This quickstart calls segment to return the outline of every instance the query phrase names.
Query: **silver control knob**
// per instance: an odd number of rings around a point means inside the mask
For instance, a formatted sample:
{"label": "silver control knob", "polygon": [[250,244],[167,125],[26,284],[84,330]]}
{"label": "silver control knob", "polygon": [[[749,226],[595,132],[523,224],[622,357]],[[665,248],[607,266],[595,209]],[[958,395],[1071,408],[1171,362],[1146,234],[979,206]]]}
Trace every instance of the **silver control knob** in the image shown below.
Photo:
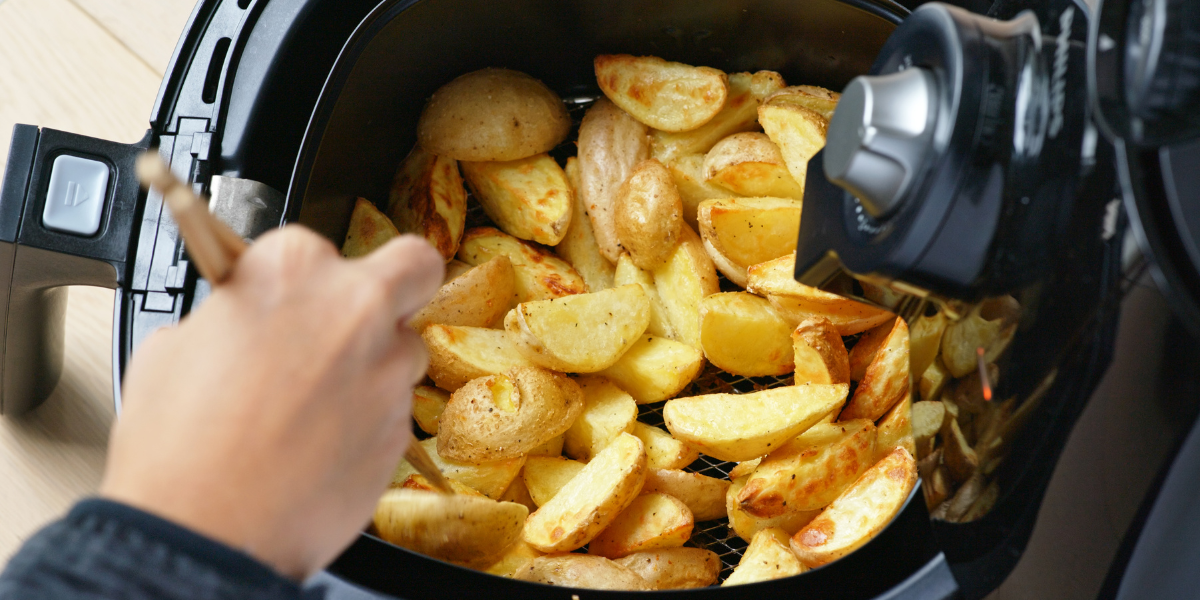
{"label": "silver control knob", "polygon": [[922,68],[910,68],[893,74],[857,77],[845,88],[829,125],[824,157],[824,169],[827,178],[854,194],[873,218],[884,218],[892,212],[915,177],[932,145],[932,136],[936,121],[937,81],[931,72]]}

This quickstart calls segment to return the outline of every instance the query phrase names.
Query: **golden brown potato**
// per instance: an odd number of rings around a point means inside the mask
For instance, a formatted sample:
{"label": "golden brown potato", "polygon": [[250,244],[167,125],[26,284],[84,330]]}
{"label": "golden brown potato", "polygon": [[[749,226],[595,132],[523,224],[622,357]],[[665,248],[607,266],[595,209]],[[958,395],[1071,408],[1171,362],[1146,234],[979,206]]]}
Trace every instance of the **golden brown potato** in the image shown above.
{"label": "golden brown potato", "polygon": [[604,557],[581,554],[558,554],[538,557],[528,562],[513,575],[514,579],[550,585],[588,589],[646,591],[653,589],[642,577],[632,570]]}
{"label": "golden brown potato", "polygon": [[618,260],[614,274],[612,285],[617,286],[636,284],[641,286],[649,301],[651,313],[650,322],[646,330],[647,334],[670,339],[675,339],[676,335],[668,317],[667,309],[660,296],[654,283],[652,274],[634,264],[628,253],[623,253]]}
{"label": "golden brown potato", "polygon": [[904,448],[896,448],[862,475],[816,518],[792,537],[790,546],[802,563],[813,568],[829,563],[852,552],[867,542],[888,525],[903,505],[916,482],[916,463]]}
{"label": "golden brown potato", "polygon": [[768,527],[755,534],[738,565],[726,580],[722,583],[722,587],[739,585],[782,578],[802,573],[807,570],[790,549],[789,534],[781,529]]}
{"label": "golden brown potato", "polygon": [[763,518],[778,517],[789,510],[812,511],[825,507],[875,463],[876,426],[868,420],[861,419],[831,424],[817,424],[764,458],[747,480],[737,499],[740,507],[752,515]]}
{"label": "golden brown potato", "polygon": [[515,573],[534,559],[544,555],[522,540],[518,539],[502,553],[499,559],[485,569],[487,573],[503,577],[513,577]]}
{"label": "golden brown potato", "polygon": [[[480,464],[465,463],[444,458],[437,454],[437,438],[435,437],[418,442],[445,476],[449,479],[465,485],[490,498],[496,499],[500,497],[520,472],[525,462],[525,456]],[[404,459],[398,466],[393,475],[393,485],[398,486],[418,471]]]}
{"label": "golden brown potato", "polygon": [[464,273],[442,286],[432,300],[409,320],[409,326],[420,333],[429,325],[435,324],[476,327],[487,327],[496,322],[511,308],[515,292],[515,277],[512,265],[507,256],[499,255]]}
{"label": "golden brown potato", "polygon": [[504,231],[515,237],[548,245],[556,245],[562,240],[573,217],[574,193],[562,168],[547,154],[543,153],[517,160],[498,162],[461,162],[461,168],[466,182],[488,216]]}
{"label": "golden brown potato", "polygon": [[558,492],[563,487],[585,467],[585,463],[561,457],[539,456],[532,456],[527,459],[523,472],[522,478],[529,493],[535,504],[540,507],[550,501]]}
{"label": "golden brown potato", "polygon": [[707,200],[701,203],[698,210],[700,233],[706,250],[719,270],[731,281],[743,287],[748,283],[747,268],[793,253],[797,243],[802,203],[793,199],[768,198],[734,198]]}
{"label": "golden brown potato", "polygon": [[[436,492],[441,493],[424,475],[418,474],[411,474],[403,482],[398,485],[394,483],[388,487],[391,488],[411,489],[429,492]],[[455,495],[456,494],[486,498],[486,496],[472,488],[464,484],[452,479],[446,479]],[[500,501],[505,500],[502,495]]]}
{"label": "golden brown potato", "polygon": [[616,228],[616,199],[619,188],[629,177],[635,166],[649,157],[649,145],[648,128],[634,119],[611,102],[603,98],[596,101],[583,117],[578,136],[578,157],[580,184],[576,191],[581,196],[592,225],[596,241],[603,256],[614,264],[621,254]]}
{"label": "golden brown potato", "polygon": [[447,261],[454,258],[464,231],[468,197],[455,159],[428,152],[420,146],[415,146],[399,167],[391,187],[387,212],[399,232],[420,235],[438,250]]}
{"label": "golden brown potato", "polygon": [[752,460],[739,462],[729,471],[729,478],[731,481],[739,479],[745,480],[748,476],[752,474],[759,464],[761,464],[762,458],[757,458]]}
{"label": "golden brown potato", "polygon": [[604,377],[596,376],[584,376],[577,379],[584,397],[584,409],[565,435],[564,451],[569,456],[586,461],[600,453],[606,446],[623,433],[631,433],[634,429],[638,410],[633,398]]}
{"label": "golden brown potato", "polygon": [[565,434],[556,436],[549,441],[529,451],[529,456],[561,456],[563,447]]}
{"label": "golden brown potato", "polygon": [[639,340],[650,321],[650,304],[641,286],[632,284],[594,293],[578,294],[557,299],[524,302],[506,316],[504,325],[519,350],[531,361],[547,368],[574,373],[594,373],[610,367]]}
{"label": "golden brown potato", "polygon": [[643,493],[664,493],[681,501],[689,508],[695,521],[702,522],[726,517],[725,496],[731,482],[695,473],[675,469],[649,470],[643,488]]}
{"label": "golden brown potato", "polygon": [[445,270],[445,274],[443,280],[443,286],[475,267],[466,263],[456,259],[453,259],[446,263]]}
{"label": "golden brown potato", "polygon": [[362,198],[357,198],[348,230],[342,246],[341,252],[344,257],[351,258],[367,255],[375,249],[383,245],[392,238],[398,237],[400,233],[390,219],[370,202]]}
{"label": "golden brown potato", "polygon": [[578,161],[577,157],[569,157],[564,171],[573,191],[573,214],[564,237],[555,249],[557,254],[573,266],[585,281],[589,292],[597,292],[613,287],[614,265],[601,253],[582,195]]}
{"label": "golden brown potato", "polygon": [[627,251],[634,264],[643,269],[654,269],[666,260],[677,244],[683,224],[682,215],[682,201],[666,167],[656,160],[647,159],[636,166],[617,192],[615,224],[618,241],[623,249]]}
{"label": "golden brown potato", "polygon": [[703,125],[690,131],[677,133],[657,130],[653,132],[652,151],[654,157],[666,164],[686,155],[707,153],[717,142],[733,134],[757,129],[758,107],[764,98],[783,88],[784,84],[782,76],[773,71],[760,71],[756,73],[735,73],[728,76],[728,94],[724,105],[718,114]]}
{"label": "golden brown potato", "polygon": [[813,316],[821,316],[832,322],[842,336],[851,335],[873,328],[894,318],[892,313],[848,299],[842,296],[800,284],[794,279],[795,257],[794,253],[749,268],[748,275],[747,291],[766,296],[776,310],[791,323],[797,324],[806,318]]}
{"label": "golden brown potato", "polygon": [[941,342],[941,357],[950,374],[955,377],[962,377],[977,369],[977,348],[985,348],[984,362],[993,363],[1007,347],[1015,332],[1020,306],[1010,295],[986,300],[973,308],[964,318],[947,326]]}
{"label": "golden brown potato", "polygon": [[588,553],[615,559],[635,552],[682,546],[690,537],[694,524],[692,513],[683,502],[669,495],[658,493],[644,493],[632,501],[612,523],[589,543]]}
{"label": "golden brown potato", "polygon": [[912,427],[915,444],[919,448],[923,447],[939,432],[944,420],[945,409],[942,402],[930,401],[913,402],[912,409]]}
{"label": "golden brown potato", "polygon": [[877,426],[876,458],[880,459],[896,447],[902,447],[915,457],[918,453],[912,427],[912,405],[911,396],[907,394],[902,400],[898,402],[878,421]]}
{"label": "golden brown potato", "polygon": [[566,552],[582,547],[602,531],[636,498],[642,487],[645,476],[645,455],[642,444],[636,437],[623,432],[598,454],[548,502],[542,506],[525,521],[524,540],[542,552]]}
{"label": "golden brown potato", "polygon": [[740,478],[732,481],[726,496],[726,505],[730,528],[740,537],[747,542],[751,542],[756,533],[764,529],[775,528],[781,529],[790,535],[798,531],[820,514],[821,510],[807,511],[800,511],[790,508],[783,514],[776,517],[766,518],[756,517],[743,510],[737,502],[737,498],[746,483],[746,478]]}
{"label": "golden brown potato", "polygon": [[796,200],[803,200],[803,190],[790,174],[779,149],[766,134],[759,132],[745,132],[732,135],[720,141],[707,153],[704,166],[706,181],[745,196],[786,198]]}
{"label": "golden brown potato", "polygon": [[911,370],[914,377],[919,378],[938,356],[941,342],[948,320],[945,314],[940,311],[931,317],[923,315],[917,318],[910,329],[910,354]]}
{"label": "golden brown potato", "polygon": [[528,514],[527,508],[521,505],[465,495],[448,496],[444,494],[406,489],[394,489],[386,492],[381,498],[375,510],[373,523],[381,538],[389,542],[435,558],[455,563],[482,566],[492,563],[521,536],[523,524]]}
{"label": "golden brown potato", "polygon": [[418,425],[425,433],[436,436],[438,432],[439,418],[450,398],[449,393],[435,387],[421,385],[414,388],[412,407],[412,414]]}
{"label": "golden brown potato", "polygon": [[778,104],[786,103],[804,107],[819,113],[827,121],[831,119],[837,104],[840,98],[840,94],[821,87],[805,85],[784,87],[765,97],[764,102],[772,102]]}
{"label": "golden brown potato", "polygon": [[421,145],[435,154],[465,161],[512,161],[549,151],[565,139],[572,124],[563,101],[540,81],[524,73],[505,69],[487,68],[465,74],[439,88],[428,101],[417,123],[417,136]]}
{"label": "golden brown potato", "polygon": [[682,227],[680,242],[665,263],[653,270],[655,285],[667,311],[668,318],[680,341],[700,350],[702,346],[700,338],[700,307],[702,299],[719,291],[719,283],[713,263],[706,252],[698,235],[688,227]]}
{"label": "golden brown potato", "polygon": [[949,496],[953,488],[948,469],[943,465],[937,465],[928,478],[923,478],[923,495],[928,509],[932,510],[942,504]]}
{"label": "golden brown potato", "polygon": [[439,325],[430,325],[421,333],[430,357],[428,375],[440,389],[455,391],[471,380],[485,376],[500,373],[514,367],[527,366],[536,366],[522,355],[506,331],[472,327],[462,327]]}
{"label": "golden brown potato", "polygon": [[458,256],[460,260],[472,265],[482,264],[500,255],[508,256],[514,270],[515,302],[552,299],[587,292],[587,285],[577,271],[564,261],[542,248],[523,241],[490,227],[478,227],[465,232]]}
{"label": "golden brown potato", "polygon": [[700,588],[716,584],[721,568],[721,561],[718,555],[711,551],[699,548],[682,547],[653,550],[633,553],[614,561],[638,573],[656,590]]}
{"label": "golden brown potato", "polygon": [[684,443],[674,438],[667,432],[659,428],[636,421],[631,433],[637,437],[643,442],[647,456],[647,468],[652,473],[659,469],[682,469],[696,460],[699,456],[699,452]]}
{"label": "golden brown potato", "polygon": [[511,483],[498,500],[505,502],[513,502],[526,506],[529,511],[533,512],[539,507],[533,500],[524,481],[523,477],[517,476]]}
{"label": "golden brown potato", "polygon": [[849,352],[849,364],[851,381],[861,381],[879,349],[887,339],[893,328],[893,323],[889,321],[863,333]]}
{"label": "golden brown potato", "polygon": [[566,432],[584,408],[583,394],[575,382],[564,375],[535,367],[516,367],[501,373],[472,380],[454,392],[439,420],[438,454],[446,458],[476,464],[522,456]]}
{"label": "golden brown potato", "polygon": [[831,322],[823,317],[811,317],[802,321],[791,334],[795,367],[795,385],[807,383],[849,383],[851,379],[849,359],[843,340]]}
{"label": "golden brown potato", "polygon": [[682,200],[684,222],[694,230],[699,230],[698,211],[699,206],[704,200],[737,197],[737,195],[723,188],[708,183],[705,179],[703,168],[705,156],[701,154],[691,154],[681,156],[666,164]]}
{"label": "golden brown potato", "polygon": [[806,384],[772,389],[744,394],[714,394],[669,400],[663,409],[664,422],[672,435],[705,453],[721,460],[742,461],[764,456],[815,424],[846,398],[847,384]]}
{"label": "golden brown potato", "polygon": [[603,93],[614,103],[642,123],[661,131],[680,132],[696,129],[716,116],[724,106],[728,92],[727,75],[719,70],[706,67],[695,67],[650,56],[636,57],[628,55],[599,55],[594,60],[596,79]]}
{"label": "golden brown potato", "polygon": [[704,365],[704,353],[688,345],[663,338],[645,335],[628,350],[615,364],[600,373],[628,392],[640,404],[658,402],[673,397],[681,391],[702,372]]}
{"label": "golden brown potato", "polygon": [[780,149],[788,169],[796,183],[803,189],[805,184],[808,162],[814,155],[824,147],[828,120],[818,112],[777,98],[763,103],[759,108],[759,121],[765,132]]}
{"label": "golden brown potato", "polygon": [[722,370],[733,374],[753,377],[781,375],[793,370],[794,358],[790,334],[792,329],[774,310],[766,299],[746,292],[716,293],[703,299],[700,312],[701,344],[707,359]]}
{"label": "golden brown potato", "polygon": [[894,320],[892,330],[876,353],[852,397],[839,417],[840,420],[863,418],[877,420],[888,410],[908,394],[911,378],[909,364],[909,335],[907,326],[904,320],[898,318]]}

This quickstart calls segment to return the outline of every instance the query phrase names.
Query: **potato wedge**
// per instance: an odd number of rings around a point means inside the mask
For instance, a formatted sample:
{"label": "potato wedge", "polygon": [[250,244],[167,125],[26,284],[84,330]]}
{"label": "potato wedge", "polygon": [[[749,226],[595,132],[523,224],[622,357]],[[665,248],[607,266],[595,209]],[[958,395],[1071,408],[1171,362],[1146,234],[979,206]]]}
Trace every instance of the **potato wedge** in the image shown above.
{"label": "potato wedge", "polygon": [[672,435],[704,453],[721,460],[742,461],[764,456],[812,426],[845,399],[849,389],[847,384],[806,384],[772,389],[744,394],[714,394],[669,400],[663,409],[664,422]]}
{"label": "potato wedge", "polygon": [[922,315],[915,320],[910,329],[910,361],[911,371],[914,377],[919,379],[939,355],[941,340],[949,321],[944,312],[940,311],[932,316]]}
{"label": "potato wedge", "polygon": [[891,331],[875,355],[853,395],[840,416],[839,420],[862,418],[877,420],[893,406],[908,395],[911,378],[909,364],[909,334],[905,320],[896,318]]}
{"label": "potato wedge", "polygon": [[784,87],[765,97],[764,102],[772,102],[776,104],[792,104],[813,110],[818,113],[827,121],[831,119],[837,104],[840,99],[840,94],[821,87],[805,85]]}
{"label": "potato wedge", "polygon": [[757,458],[752,460],[739,462],[729,471],[729,480],[745,479],[761,464],[762,458]]}
{"label": "potato wedge", "polygon": [[576,588],[606,590],[648,591],[653,589],[650,584],[634,571],[607,558],[583,554],[557,554],[538,557],[528,562],[513,575],[514,579],[550,585]]}
{"label": "potato wedge", "polygon": [[703,154],[689,154],[678,157],[666,164],[681,198],[683,209],[683,216],[685,223],[694,230],[699,230],[698,212],[699,206],[703,201],[711,199],[724,199],[738,196],[734,193],[709,183],[705,179],[703,165],[705,157]]}
{"label": "potato wedge", "polygon": [[942,504],[949,496],[953,488],[948,469],[943,465],[938,465],[932,472],[928,478],[923,478],[923,495],[928,509],[932,510]]}
{"label": "potato wedge", "polygon": [[716,583],[721,569],[721,560],[716,553],[701,548],[679,547],[636,552],[613,561],[638,573],[656,590],[683,589],[706,587]]}
{"label": "potato wedge", "polygon": [[453,259],[446,263],[443,281],[443,286],[475,267],[457,259]]}
{"label": "potato wedge", "polygon": [[519,351],[532,362],[551,369],[575,373],[593,373],[610,367],[641,338],[650,321],[650,304],[641,286],[631,284],[612,289],[549,300],[524,302],[506,316],[504,324]]}
{"label": "potato wedge", "polygon": [[506,331],[473,327],[461,327],[442,325],[430,325],[421,333],[430,357],[429,376],[442,390],[454,391],[474,379],[503,372],[513,367],[534,366],[517,348],[510,335]]}
{"label": "potato wedge", "polygon": [[831,322],[823,317],[811,317],[802,321],[791,334],[795,368],[795,385],[807,383],[849,383],[851,379],[848,353],[841,337]]}
{"label": "potato wedge", "polygon": [[746,292],[716,293],[701,300],[700,325],[701,344],[706,358],[713,364],[729,373],[750,377],[783,375],[794,369],[794,355],[791,337],[792,327],[778,315],[766,299]]}
{"label": "potato wedge", "polygon": [[543,153],[517,160],[498,162],[480,162],[462,161],[461,166],[464,179],[488,216],[504,231],[515,237],[547,245],[556,245],[562,240],[573,217],[574,193],[562,168],[547,154]]}
{"label": "potato wedge", "polygon": [[638,404],[652,403],[672,398],[686,387],[703,371],[704,357],[701,351],[685,344],[664,338],[645,335],[636,343],[614,364],[600,373],[628,392]]}
{"label": "potato wedge", "polygon": [[945,409],[941,402],[920,401],[912,404],[912,428],[915,443],[918,447],[922,447],[939,432],[944,419]]}
{"label": "potato wedge", "polygon": [[536,367],[516,367],[501,373],[472,380],[454,392],[439,420],[438,454],[449,459],[476,464],[519,457],[563,434],[570,428],[584,408],[583,394],[578,385],[567,376]]}
{"label": "potato wedge", "polygon": [[398,237],[400,233],[390,219],[370,202],[362,198],[357,198],[347,233],[342,246],[341,252],[344,257],[351,258],[367,255],[375,249],[383,245],[392,238]]}
{"label": "potato wedge", "polygon": [[728,76],[728,93],[724,106],[710,121],[695,129],[685,132],[653,131],[652,152],[654,157],[667,164],[682,156],[707,153],[716,143],[730,135],[758,129],[757,114],[758,107],[765,98],[784,88],[784,80],[778,73],[771,71],[761,71],[754,73],[733,73]]}
{"label": "potato wedge", "polygon": [[412,412],[413,416],[421,430],[428,434],[436,436],[438,431],[439,418],[450,397],[449,393],[435,387],[420,385],[413,390]]}
{"label": "potato wedge", "polygon": [[384,493],[376,507],[373,520],[374,526],[380,537],[389,542],[432,557],[454,563],[481,566],[492,563],[510,546],[520,538],[529,509],[521,505],[465,495],[448,496],[440,493],[405,489],[393,489]]}
{"label": "potato wedge", "polygon": [[911,395],[907,395],[893,406],[877,423],[877,429],[876,458],[880,459],[896,447],[904,447],[912,456],[917,457],[916,441],[913,434],[912,419],[912,406]]}
{"label": "potato wedge", "polygon": [[814,155],[824,147],[828,120],[819,113],[808,108],[783,101],[777,98],[763,103],[759,108],[759,121],[765,132],[780,149],[788,169],[796,183],[803,189],[806,181],[808,162]]}
{"label": "potato wedge", "polygon": [[600,452],[548,502],[543,505],[525,521],[524,540],[542,552],[566,552],[582,547],[611,524],[616,517],[636,498],[642,487],[645,476],[645,455],[642,442],[630,434],[622,433]]}
{"label": "potato wedge", "polygon": [[573,214],[565,235],[555,249],[557,254],[573,266],[585,281],[589,292],[597,292],[613,287],[615,265],[602,255],[582,196],[578,161],[577,157],[568,157],[564,172],[572,188]]}
{"label": "potato wedge", "polygon": [[665,263],[653,270],[655,285],[666,309],[668,318],[680,341],[698,349],[702,349],[700,337],[700,307],[702,299],[719,291],[719,284],[714,266],[697,234],[689,228],[683,227],[680,242]]}
{"label": "potato wedge", "polygon": [[737,566],[727,579],[722,583],[722,587],[739,585],[782,578],[802,573],[807,570],[791,550],[789,536],[784,530],[776,528],[762,529],[755,534]]}
{"label": "potato wedge", "polygon": [[729,280],[743,287],[747,285],[749,267],[787,255],[794,252],[798,235],[802,202],[785,198],[762,197],[758,198],[734,198],[707,200],[701,203],[698,209],[701,236],[714,263]]}
{"label": "potato wedge", "polygon": [[849,364],[851,381],[861,381],[865,375],[867,368],[874,359],[877,352],[887,339],[893,328],[894,324],[889,321],[863,333],[849,352]]}
{"label": "potato wedge", "polygon": [[417,123],[417,137],[423,147],[438,155],[465,161],[512,161],[549,151],[565,139],[571,126],[571,120],[561,99],[540,81],[524,73],[506,69],[486,68],[462,75],[438,89],[429,99]]}
{"label": "potato wedge", "polygon": [[667,259],[677,244],[683,224],[681,199],[668,170],[657,160],[647,159],[636,166],[617,192],[615,224],[618,241],[637,266],[644,269],[654,269]]}
{"label": "potato wedge", "polygon": [[432,300],[409,320],[409,326],[419,332],[429,325],[435,324],[476,327],[487,327],[496,322],[511,308],[515,292],[515,277],[512,265],[507,256],[499,255],[469,270],[442,286]]}
{"label": "potato wedge", "polygon": [[561,456],[564,444],[565,433],[562,435],[556,436],[549,441],[529,451],[528,456]]}
{"label": "potato wedge", "polygon": [[[398,485],[393,484],[388,487],[390,488],[411,489],[416,490],[441,493],[424,475],[418,474],[411,474],[403,482]],[[468,486],[452,479],[447,480],[455,494],[474,496],[482,498],[487,498],[483,494]],[[500,500],[505,500],[502,496]]]}
{"label": "potato wedge", "polygon": [[634,399],[606,378],[599,376],[584,376],[577,379],[584,397],[584,409],[566,433],[564,437],[564,451],[568,456],[585,461],[590,460],[621,434],[633,432],[638,412]]}
{"label": "potato wedge", "polygon": [[985,348],[984,363],[994,362],[1007,347],[1015,332],[1020,306],[1010,295],[986,300],[977,305],[962,319],[946,327],[941,344],[941,357],[950,374],[956,378],[965,376],[977,368],[977,347]]}
{"label": "potato wedge", "polygon": [[542,248],[523,241],[490,227],[478,227],[467,231],[464,235],[458,258],[471,265],[479,265],[501,255],[508,256],[514,270],[515,302],[552,299],[587,292],[587,285],[577,271],[567,263]]}
{"label": "potato wedge", "polygon": [[540,507],[550,501],[558,491],[577,475],[585,467],[585,463],[561,457],[532,456],[527,459],[522,475],[522,479],[534,503]]}
{"label": "potato wedge", "polygon": [[903,505],[916,482],[916,464],[912,456],[902,447],[895,450],[864,473],[816,518],[793,536],[791,540],[792,549],[803,564],[813,568],[829,563],[852,552],[867,542],[888,525]]}
{"label": "potato wedge", "polygon": [[790,510],[810,511],[822,509],[835,499],[861,475],[876,462],[875,452],[877,432],[874,424],[864,419],[829,424],[817,424],[764,458],[747,480],[737,499],[740,507],[752,515],[763,518],[777,517]]}
{"label": "potato wedge", "polygon": [[513,502],[526,506],[531,513],[539,507],[533,500],[524,481],[523,477],[518,476],[511,482],[509,486],[500,497],[499,500],[505,502]]}
{"label": "potato wedge", "polygon": [[692,514],[683,502],[669,495],[658,493],[644,493],[633,500],[612,523],[588,544],[588,553],[615,559],[635,552],[666,548],[680,547],[690,538],[694,523]]}
{"label": "potato wedge", "polygon": [[821,510],[807,511],[800,511],[790,508],[783,514],[776,517],[766,518],[756,517],[743,510],[737,502],[737,498],[746,483],[746,479],[740,478],[732,481],[726,496],[726,507],[729,520],[729,526],[740,537],[748,543],[752,541],[755,534],[762,530],[772,528],[779,528],[791,535],[798,531],[810,522],[820,514]]}
{"label": "potato wedge", "polygon": [[940,357],[937,357],[930,366],[920,378],[919,387],[920,397],[922,401],[938,401],[951,377]]}
{"label": "potato wedge", "polygon": [[667,432],[659,428],[639,422],[635,422],[632,433],[643,442],[647,456],[647,468],[652,473],[659,469],[682,469],[696,460],[699,456],[699,452],[693,449],[686,444],[674,438]]}
{"label": "potato wedge", "polygon": [[673,339],[677,337],[672,325],[668,317],[667,309],[660,296],[654,283],[652,274],[634,264],[628,253],[623,253],[618,260],[614,274],[612,286],[619,286],[633,284],[637,284],[641,286],[650,303],[651,317],[646,330],[646,334]]}
{"label": "potato wedge", "polygon": [[455,159],[429,152],[416,145],[399,167],[390,190],[387,213],[399,232],[420,235],[438,250],[447,261],[454,258],[464,231],[468,197]]}
{"label": "potato wedge", "polygon": [[614,264],[621,254],[615,224],[616,212],[615,208],[617,192],[636,166],[649,157],[649,129],[607,99],[598,99],[586,113],[580,126],[578,137],[578,157],[580,184],[576,191],[582,197],[601,255]]}
{"label": "potato wedge", "polygon": [[519,539],[506,549],[496,561],[485,569],[488,574],[511,578],[518,571],[534,559],[545,555],[528,544],[523,539]]}
{"label": "potato wedge", "polygon": [[943,462],[948,469],[954,482],[959,483],[965,481],[975,474],[979,467],[979,459],[978,455],[965,438],[957,420],[951,419],[948,427],[943,436]]}
{"label": "potato wedge", "polygon": [[695,473],[675,469],[659,469],[648,471],[642,493],[664,493],[681,501],[689,508],[695,521],[702,522],[726,517],[725,496],[731,482]]}
{"label": "potato wedge", "polygon": [[747,291],[766,296],[782,317],[795,324],[811,316],[821,316],[833,323],[840,335],[846,336],[862,332],[882,324],[895,317],[892,313],[827,292],[798,283],[794,278],[795,258],[794,253],[749,268],[748,273]]}
{"label": "potato wedge", "polygon": [[661,131],[680,132],[696,129],[716,116],[724,106],[728,93],[728,83],[726,74],[716,69],[686,65],[651,56],[636,57],[628,55],[599,55],[594,60],[596,78],[602,92],[615,104],[642,123]]}
{"label": "potato wedge", "polygon": [[786,198],[796,200],[803,200],[803,190],[790,174],[779,149],[766,134],[759,132],[744,132],[729,136],[718,143],[707,153],[704,166],[706,181],[745,196]]}
{"label": "potato wedge", "polygon": [[[465,463],[442,457],[437,454],[437,438],[433,437],[419,442],[442,473],[449,479],[463,484],[492,499],[499,498],[519,474],[526,460],[524,456],[480,464]],[[393,475],[393,484],[400,485],[411,475],[418,471],[404,459],[398,466]]]}

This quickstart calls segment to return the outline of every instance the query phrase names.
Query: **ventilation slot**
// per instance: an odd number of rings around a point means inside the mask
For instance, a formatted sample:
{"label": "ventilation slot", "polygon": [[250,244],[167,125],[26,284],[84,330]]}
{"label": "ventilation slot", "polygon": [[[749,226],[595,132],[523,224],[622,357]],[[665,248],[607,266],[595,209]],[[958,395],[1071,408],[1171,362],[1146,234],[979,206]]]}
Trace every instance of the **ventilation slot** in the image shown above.
{"label": "ventilation slot", "polygon": [[221,76],[222,71],[231,42],[230,38],[225,37],[218,40],[212,54],[202,92],[202,101],[210,105],[215,101],[217,90]]}

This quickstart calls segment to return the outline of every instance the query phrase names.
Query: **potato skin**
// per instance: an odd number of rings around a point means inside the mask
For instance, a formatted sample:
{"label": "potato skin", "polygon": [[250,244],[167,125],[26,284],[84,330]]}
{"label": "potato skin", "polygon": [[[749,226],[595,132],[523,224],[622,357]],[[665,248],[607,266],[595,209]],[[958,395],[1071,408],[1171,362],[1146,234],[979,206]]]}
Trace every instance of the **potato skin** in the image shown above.
{"label": "potato skin", "polygon": [[638,164],[617,193],[616,208],[616,229],[619,243],[628,252],[634,264],[643,269],[653,269],[662,263],[670,254],[678,242],[683,225],[682,210],[682,200],[666,167],[654,159],[648,159]]}
{"label": "potato skin", "polygon": [[368,201],[362,198],[357,198],[350,224],[341,251],[343,257],[352,258],[366,255],[391,239],[401,235],[389,218]]}
{"label": "potato skin", "polygon": [[446,261],[453,259],[464,232],[467,203],[467,195],[456,161],[450,158],[433,154],[417,145],[400,165],[393,181],[390,193],[387,213],[401,233],[414,233],[422,236],[442,254]]}
{"label": "potato skin", "polygon": [[436,91],[425,106],[417,125],[417,136],[420,144],[434,154],[464,161],[508,161],[521,159],[551,150],[567,137],[571,122],[565,106],[560,98],[540,81],[527,74],[507,69],[487,68],[462,75]]}
{"label": "potato skin", "polygon": [[382,538],[394,544],[446,561],[475,566],[486,566],[500,556],[507,547],[520,538],[522,525],[528,513],[528,508],[518,504],[459,494],[448,496],[439,493],[404,489],[387,491],[379,502],[373,517],[374,525]]}
{"label": "potato skin", "polygon": [[558,554],[538,557],[529,562],[513,574],[513,579],[551,585],[589,589],[648,591],[654,589],[639,575],[630,569],[604,557],[581,554]]}
{"label": "potato skin", "polygon": [[643,123],[660,131],[679,132],[695,129],[710,121],[724,107],[728,91],[728,78],[724,72],[708,67],[696,67],[651,56],[638,57],[627,55],[599,55],[594,60],[596,79],[601,89],[609,99]]}
{"label": "potato skin", "polygon": [[499,255],[508,256],[514,270],[515,302],[556,298],[587,292],[587,286],[583,279],[571,265],[537,245],[524,241],[491,227],[476,227],[464,232],[458,258],[468,264],[479,265]]}
{"label": "potato skin", "polygon": [[578,138],[578,158],[580,185],[576,192],[581,194],[588,216],[591,220],[596,241],[604,257],[615,265],[621,253],[616,228],[616,199],[619,188],[626,181],[637,165],[649,157],[649,129],[606,99],[600,98],[586,113],[580,126]]}
{"label": "potato skin", "polygon": [[641,575],[655,590],[696,588],[709,586],[716,583],[721,569],[721,558],[714,552],[699,548],[684,547],[635,552],[613,562],[627,567]]}
{"label": "potato skin", "polygon": [[470,268],[467,272],[443,285],[433,299],[409,320],[409,326],[420,333],[427,326],[433,324],[479,327],[487,327],[501,318],[509,309],[515,292],[514,273],[511,262],[507,256],[500,255],[476,267]]}

